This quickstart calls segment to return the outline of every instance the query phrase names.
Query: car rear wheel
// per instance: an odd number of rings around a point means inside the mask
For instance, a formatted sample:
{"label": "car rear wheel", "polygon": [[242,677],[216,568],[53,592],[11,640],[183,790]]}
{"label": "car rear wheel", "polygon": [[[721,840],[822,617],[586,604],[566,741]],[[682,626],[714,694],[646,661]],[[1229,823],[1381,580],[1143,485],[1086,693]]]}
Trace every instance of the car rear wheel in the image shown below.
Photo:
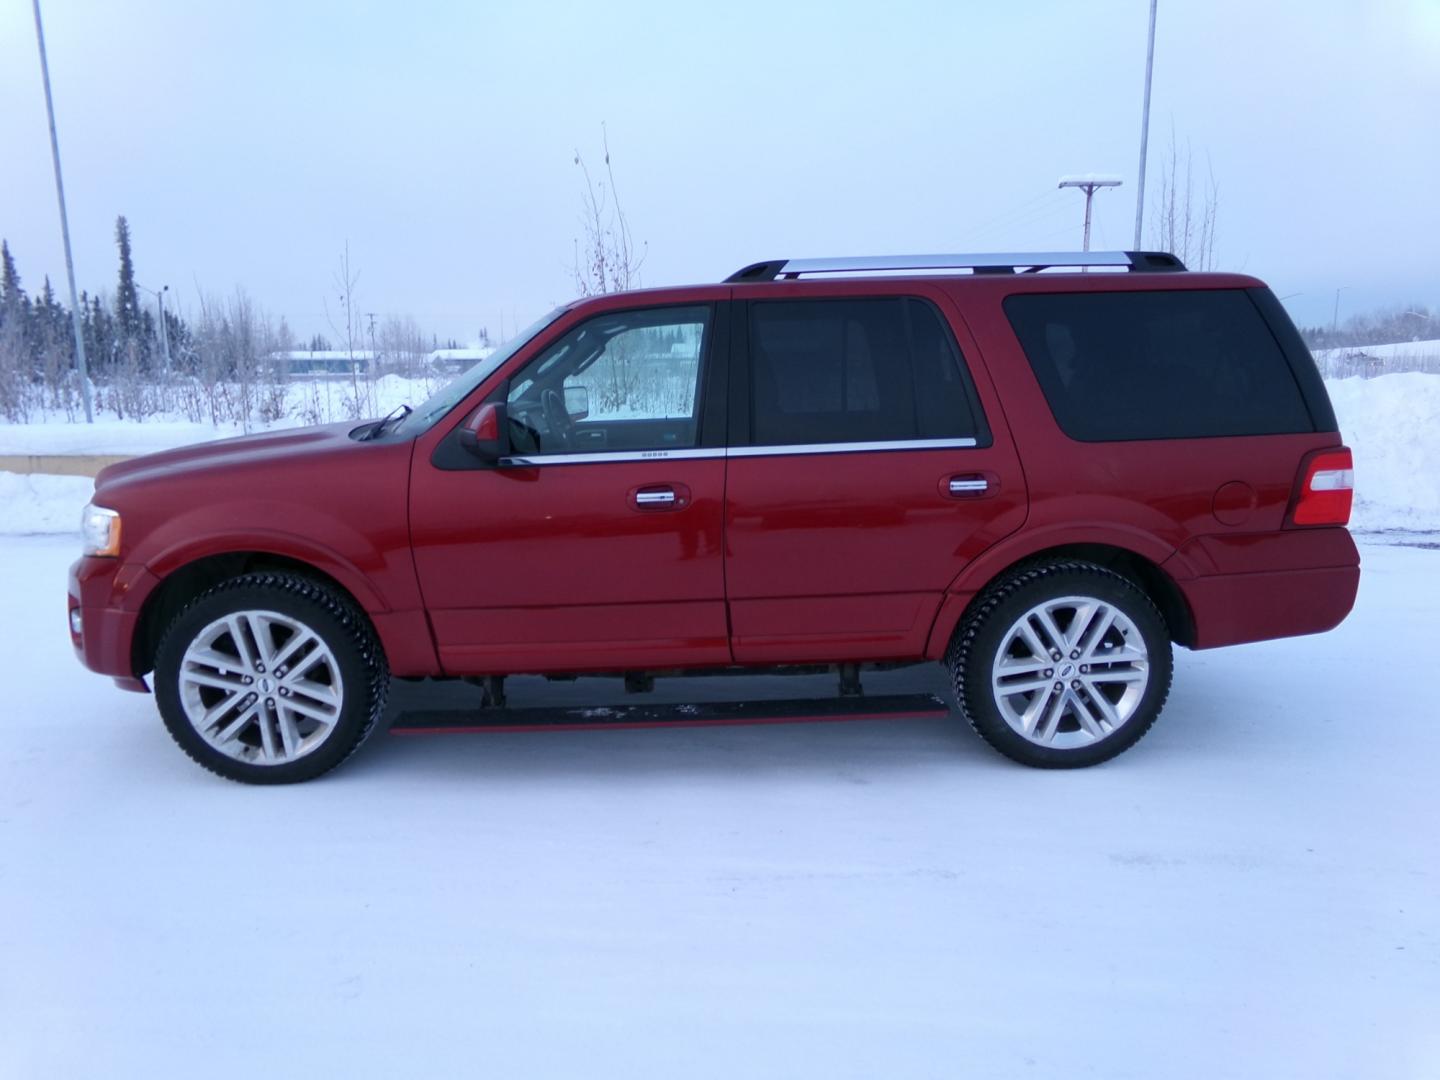
{"label": "car rear wheel", "polygon": [[228,779],[252,783],[285,783],[311,779],[337,766],[360,746],[383,710],[389,680],[384,657],[366,616],[339,590],[294,573],[265,572],[243,575],[215,586],[193,600],[165,630],[156,656],[156,695],[162,718],[175,741],[199,764]]}
{"label": "car rear wheel", "polygon": [[1131,580],[1093,563],[1059,561],[1034,564],[1008,575],[979,596],[957,630],[948,657],[958,703],[977,733],[1001,753],[1026,765],[1051,768],[1081,767],[1108,760],[1136,743],[1156,720],[1168,694],[1172,673],[1171,643],[1164,619],[1149,597]]}

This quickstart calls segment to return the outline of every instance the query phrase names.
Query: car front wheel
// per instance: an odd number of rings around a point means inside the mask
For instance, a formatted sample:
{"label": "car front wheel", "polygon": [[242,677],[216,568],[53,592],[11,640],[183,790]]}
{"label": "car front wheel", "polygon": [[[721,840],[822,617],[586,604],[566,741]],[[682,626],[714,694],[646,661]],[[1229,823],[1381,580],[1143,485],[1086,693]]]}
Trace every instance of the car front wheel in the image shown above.
{"label": "car front wheel", "polygon": [[156,655],[156,695],[162,717],[173,738],[197,763],[226,778],[249,783],[285,783],[311,779],[335,767],[361,746],[383,709],[389,680],[385,660],[367,618],[347,597],[328,585],[291,573],[261,571],[219,583],[192,601],[165,630]]}

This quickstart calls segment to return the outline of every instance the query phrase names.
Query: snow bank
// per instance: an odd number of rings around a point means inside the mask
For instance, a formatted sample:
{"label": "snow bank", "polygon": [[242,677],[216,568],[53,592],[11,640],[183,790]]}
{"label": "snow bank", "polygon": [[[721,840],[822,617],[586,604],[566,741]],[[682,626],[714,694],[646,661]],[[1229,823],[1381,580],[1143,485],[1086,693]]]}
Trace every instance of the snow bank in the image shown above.
{"label": "snow bank", "polygon": [[[195,443],[232,437],[246,433],[239,425],[216,425],[186,421],[135,421],[101,420],[93,424],[48,421],[28,424],[0,424],[0,455],[138,455],[166,450]],[[267,430],[267,425],[254,425],[251,430]],[[295,420],[277,426],[295,426]]]}
{"label": "snow bank", "polygon": [[21,475],[0,471],[0,535],[10,535],[72,533],[78,535],[81,511],[93,494],[93,480],[87,477],[43,475]]}
{"label": "snow bank", "polygon": [[[292,428],[315,422],[341,422],[355,419],[354,389],[347,379],[293,380],[285,387],[283,416],[273,421],[242,424],[190,420],[181,412],[162,413],[139,420],[117,418],[101,411],[93,425],[74,421],[62,413],[52,412],[38,415],[32,422],[17,424],[0,422],[0,455],[105,454],[143,454],[255,432]],[[402,404],[418,405],[449,380],[444,378],[408,378],[394,373],[360,384],[361,404],[358,409],[362,419],[384,416]]]}
{"label": "snow bank", "polygon": [[1440,357],[1440,340],[1423,340],[1377,345],[1347,346],[1316,350],[1313,354],[1318,363],[1355,354],[1362,354],[1392,363],[1400,361],[1411,361]]}
{"label": "snow bank", "polygon": [[1355,453],[1356,501],[1351,527],[1360,530],[1440,530],[1440,376],[1418,373],[1397,373],[1366,379],[1357,377],[1328,381],[1327,386],[1345,440]]}

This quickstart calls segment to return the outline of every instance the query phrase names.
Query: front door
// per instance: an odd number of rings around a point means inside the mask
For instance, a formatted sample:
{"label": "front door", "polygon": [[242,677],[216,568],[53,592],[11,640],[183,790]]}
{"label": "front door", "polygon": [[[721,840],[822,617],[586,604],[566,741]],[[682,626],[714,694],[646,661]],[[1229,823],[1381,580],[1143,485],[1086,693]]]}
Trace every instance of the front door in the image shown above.
{"label": "front door", "polygon": [[734,659],[741,663],[862,660],[920,657],[945,590],[968,560],[1023,522],[1025,501],[1023,476],[1000,417],[988,423],[980,395],[937,297],[861,294],[843,298],[772,285],[738,289],[734,335],[740,344],[732,377],[736,396],[748,399],[748,410],[732,402],[732,439],[727,480],[726,571]]}
{"label": "front door", "polygon": [[417,570],[443,665],[448,674],[624,670],[724,663],[729,660],[721,546],[725,468],[722,400],[708,389],[711,371],[721,375],[724,348],[716,342],[716,304],[610,310],[578,324],[531,360],[504,387],[513,451],[498,467],[442,468],[417,456],[412,486],[411,529]]}

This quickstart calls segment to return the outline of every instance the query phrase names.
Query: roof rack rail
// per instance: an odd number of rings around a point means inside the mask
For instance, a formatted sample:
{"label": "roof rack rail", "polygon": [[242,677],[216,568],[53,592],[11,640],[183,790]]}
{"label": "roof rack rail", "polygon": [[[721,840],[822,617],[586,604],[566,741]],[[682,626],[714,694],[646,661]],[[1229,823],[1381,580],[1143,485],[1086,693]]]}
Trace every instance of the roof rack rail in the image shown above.
{"label": "roof rack rail", "polygon": [[1106,252],[1049,252],[868,256],[820,259],[771,260],[748,265],[725,279],[726,283],[766,282],[781,279],[792,280],[803,274],[847,274],[896,271],[918,271],[967,269],[977,274],[1031,273],[1055,267],[1114,266],[1133,272],[1173,272],[1186,270],[1182,261],[1170,253],[1141,251],[1110,251]]}

